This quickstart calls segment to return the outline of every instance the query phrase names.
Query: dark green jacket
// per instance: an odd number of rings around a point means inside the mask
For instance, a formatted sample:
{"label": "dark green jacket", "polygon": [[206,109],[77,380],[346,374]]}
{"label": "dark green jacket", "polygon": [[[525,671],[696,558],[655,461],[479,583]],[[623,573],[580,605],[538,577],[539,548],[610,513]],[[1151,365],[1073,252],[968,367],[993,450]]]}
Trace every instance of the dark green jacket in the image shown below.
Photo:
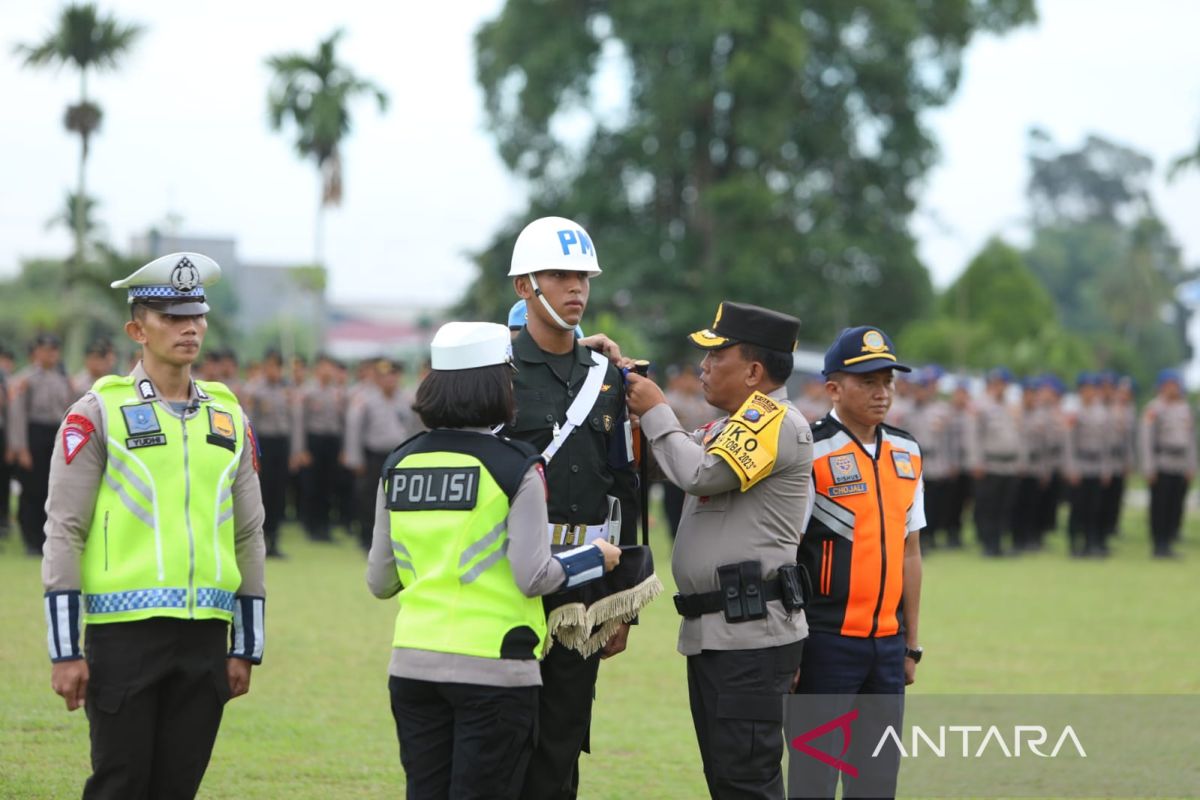
{"label": "dark green jacket", "polygon": [[[550,523],[601,524],[607,516],[606,495],[620,499],[622,514],[621,545],[637,545],[639,510],[637,495],[637,478],[626,436],[627,419],[623,377],[620,370],[610,364],[599,396],[586,422],[571,434],[546,468],[546,477],[549,490],[548,513]],[[556,375],[526,329],[522,329],[513,344],[514,360],[518,370],[514,377],[517,412],[515,422],[503,431],[504,435],[530,444],[540,452],[550,443],[555,423],[563,424],[576,392],[580,390],[593,363],[589,349],[577,344],[568,384]]]}

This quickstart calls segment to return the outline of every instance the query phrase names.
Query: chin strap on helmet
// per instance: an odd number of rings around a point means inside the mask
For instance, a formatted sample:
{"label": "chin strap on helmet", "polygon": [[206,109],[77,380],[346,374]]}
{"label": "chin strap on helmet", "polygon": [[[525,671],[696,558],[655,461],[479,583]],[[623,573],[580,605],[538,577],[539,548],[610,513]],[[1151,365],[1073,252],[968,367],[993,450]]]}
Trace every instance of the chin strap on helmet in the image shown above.
{"label": "chin strap on helmet", "polygon": [[565,331],[570,331],[574,330],[576,326],[566,323],[554,309],[545,297],[539,287],[535,275],[529,272],[528,277],[535,294],[549,314],[556,325]]}

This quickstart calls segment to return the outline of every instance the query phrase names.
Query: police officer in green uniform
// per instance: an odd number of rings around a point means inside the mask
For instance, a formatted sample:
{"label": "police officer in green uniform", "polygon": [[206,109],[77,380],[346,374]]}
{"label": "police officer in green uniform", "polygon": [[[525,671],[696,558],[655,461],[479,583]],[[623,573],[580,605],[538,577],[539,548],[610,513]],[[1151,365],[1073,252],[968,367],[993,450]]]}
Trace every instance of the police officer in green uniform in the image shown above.
{"label": "police officer in green uniform", "polygon": [[[226,700],[248,692],[252,664],[260,663],[263,651],[264,575],[263,514],[253,436],[239,403],[223,384],[192,380],[190,372],[207,329],[205,289],[220,277],[219,265],[197,253],[176,253],[155,259],[112,287],[128,289],[131,317],[125,332],[142,347],[142,359],[130,375],[104,377],[70,408],[56,436],[51,464],[43,575],[53,687],[72,711],[84,705],[90,726],[92,774],[84,786],[83,797],[128,800],[195,797],[207,766]],[[86,646],[79,645],[81,623],[86,623]]]}
{"label": "police officer in green uniform", "polygon": [[399,596],[389,687],[409,798],[506,798],[518,796],[533,746],[538,714],[539,659],[547,646],[545,613],[537,596],[594,581],[617,564],[621,550],[603,539],[551,555],[547,536],[546,489],[541,457],[531,445],[494,435],[492,428],[512,418],[514,407],[507,327],[492,323],[450,322],[440,329],[432,341],[432,371],[418,389],[414,407],[429,430],[406,441],[386,458],[376,504],[377,515],[369,557],[368,585],[377,597]]}
{"label": "police officer in green uniform", "polygon": [[[544,217],[527,224],[515,243],[509,274],[517,294],[528,303],[527,323],[513,341],[517,416],[504,434],[533,446],[547,458],[546,476],[549,489],[547,537],[553,552],[564,552],[600,537],[621,545],[637,545],[636,475],[632,467],[631,436],[626,413],[621,371],[576,340],[575,332],[587,305],[591,279],[601,272],[593,242],[581,225],[562,217]],[[623,651],[628,633],[628,624],[620,626],[599,652],[584,654],[561,643],[551,648],[543,663],[539,738],[521,796],[528,798],[574,798],[578,786],[578,755],[589,748],[588,734],[599,660]],[[605,595],[598,585],[545,598],[546,613],[554,619],[556,610],[579,602],[587,607]]]}
{"label": "police officer in green uniform", "polygon": [[686,657],[691,710],[709,792],[712,798],[780,798],[784,797],[782,706],[798,668],[807,627],[796,556],[811,495],[813,436],[808,422],[787,399],[786,382],[792,372],[798,319],[749,304],[722,302],[713,325],[690,336],[691,343],[707,351],[701,367],[705,399],[726,415],[696,431],[684,430],[654,382],[633,374],[629,376],[629,408],[640,416],[642,428],[666,477],[687,493],[672,557],[672,571],[679,589],[674,601],[681,620],[677,650]]}

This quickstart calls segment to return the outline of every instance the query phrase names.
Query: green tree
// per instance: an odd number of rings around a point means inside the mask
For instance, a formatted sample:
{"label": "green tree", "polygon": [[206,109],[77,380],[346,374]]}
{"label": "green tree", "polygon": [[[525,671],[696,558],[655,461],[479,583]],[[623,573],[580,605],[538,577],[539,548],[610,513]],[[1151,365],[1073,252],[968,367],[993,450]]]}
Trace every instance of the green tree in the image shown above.
{"label": "green tree", "polygon": [[1188,311],[1176,298],[1177,287],[1194,276],[1183,265],[1180,249],[1153,206],[1148,188],[1154,162],[1142,152],[1090,135],[1077,150],[1059,148],[1042,133],[1031,136],[1029,197],[1033,211],[1033,239],[1025,257],[1034,273],[1048,289],[1065,326],[1088,337],[1102,365],[1134,371],[1145,383],[1159,367],[1181,363],[1188,355],[1186,336]]}
{"label": "green tree", "polygon": [[[758,2],[659,0],[640,3],[511,0],[477,33],[477,79],[484,90],[487,117],[505,164],[529,183],[531,202],[521,221],[549,212],[577,218],[593,236],[605,275],[593,283],[593,304],[640,326],[664,357],[680,356],[684,333],[704,323],[722,298],[760,303],[802,317],[804,338],[826,342],[839,327],[865,319],[894,330],[927,311],[933,295],[927,273],[916,257],[909,225],[919,183],[936,158],[936,147],[922,123],[922,113],[947,102],[957,86],[963,49],[979,31],[1001,32],[1034,19],[1032,0],[944,0],[934,3]],[[481,272],[459,310],[492,316],[512,294],[503,275],[519,223],[515,220],[476,258]]]}
{"label": "green tree", "polygon": [[272,130],[281,131],[289,121],[294,130],[296,150],[301,157],[314,160],[320,174],[321,190],[314,233],[314,258],[317,265],[324,265],[323,240],[324,211],[327,207],[340,205],[343,192],[342,145],[351,130],[350,102],[361,95],[374,96],[381,113],[387,109],[388,96],[378,85],[358,76],[337,58],[336,47],[345,32],[338,30],[319,43],[315,55],[293,52],[268,57],[267,64],[274,73],[268,96],[269,119]]}
{"label": "green tree", "polygon": [[24,66],[38,67],[71,65],[78,70],[80,83],[78,102],[68,106],[64,120],[65,128],[79,136],[81,145],[76,189],[73,196],[76,207],[73,215],[75,242],[75,264],[84,264],[86,239],[86,168],[91,137],[99,130],[103,111],[88,95],[88,73],[115,69],[143,33],[143,27],[137,24],[123,24],[110,15],[101,15],[94,3],[72,3],[61,10],[54,29],[48,32],[41,42],[34,44],[17,44],[14,52],[23,58]]}
{"label": "green tree", "polygon": [[1019,374],[1029,375],[1049,370],[1069,377],[1079,370],[1093,368],[1097,359],[1088,341],[1065,330],[1058,320],[1052,296],[1031,271],[1021,252],[997,238],[992,240],[975,256],[957,280],[939,297],[937,316],[910,324],[900,335],[899,349],[911,360],[938,363],[958,369],[985,370],[998,365],[1009,366]]}

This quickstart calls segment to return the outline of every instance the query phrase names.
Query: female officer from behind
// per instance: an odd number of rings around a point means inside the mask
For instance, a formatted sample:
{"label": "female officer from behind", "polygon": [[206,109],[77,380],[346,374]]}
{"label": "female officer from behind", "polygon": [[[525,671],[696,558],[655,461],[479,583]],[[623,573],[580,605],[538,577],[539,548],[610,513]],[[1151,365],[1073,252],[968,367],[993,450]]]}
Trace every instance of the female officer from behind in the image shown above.
{"label": "female officer from behind", "polygon": [[621,550],[603,540],[552,556],[547,537],[546,491],[541,458],[530,445],[497,437],[491,429],[512,419],[514,411],[508,329],[500,324],[450,322],[437,331],[431,346],[432,371],[419,387],[413,407],[429,430],[405,442],[389,455],[382,474],[367,575],[368,586],[378,598],[400,596],[388,680],[409,799],[515,797],[532,751],[541,681],[538,662],[546,646],[545,616],[538,596],[592,581],[617,565]]}

